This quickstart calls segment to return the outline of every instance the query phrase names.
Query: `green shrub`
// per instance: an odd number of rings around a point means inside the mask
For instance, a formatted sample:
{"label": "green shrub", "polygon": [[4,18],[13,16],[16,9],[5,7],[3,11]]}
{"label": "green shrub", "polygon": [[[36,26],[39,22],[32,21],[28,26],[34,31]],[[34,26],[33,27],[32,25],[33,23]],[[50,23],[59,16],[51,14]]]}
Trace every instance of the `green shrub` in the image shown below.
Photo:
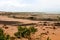
{"label": "green shrub", "polygon": [[0,40],[5,40],[5,36],[3,32],[3,29],[0,28]]}
{"label": "green shrub", "polygon": [[0,40],[10,40],[10,36],[9,35],[5,35],[3,29],[0,28]]}
{"label": "green shrub", "polygon": [[18,33],[17,31],[14,35],[18,38],[22,38],[21,37],[30,39],[30,36],[31,34],[36,32],[37,30],[37,29],[33,27],[28,27],[30,28],[19,26],[18,29]]}

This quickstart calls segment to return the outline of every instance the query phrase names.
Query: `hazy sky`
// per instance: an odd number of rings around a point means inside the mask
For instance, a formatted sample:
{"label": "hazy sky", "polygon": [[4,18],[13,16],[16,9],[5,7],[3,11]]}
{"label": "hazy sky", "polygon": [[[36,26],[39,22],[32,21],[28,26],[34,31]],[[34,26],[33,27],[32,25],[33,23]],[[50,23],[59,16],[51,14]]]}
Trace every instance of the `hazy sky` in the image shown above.
{"label": "hazy sky", "polygon": [[33,11],[34,12],[60,12],[60,0],[0,0],[0,11],[17,11],[21,12],[22,11],[29,12]]}

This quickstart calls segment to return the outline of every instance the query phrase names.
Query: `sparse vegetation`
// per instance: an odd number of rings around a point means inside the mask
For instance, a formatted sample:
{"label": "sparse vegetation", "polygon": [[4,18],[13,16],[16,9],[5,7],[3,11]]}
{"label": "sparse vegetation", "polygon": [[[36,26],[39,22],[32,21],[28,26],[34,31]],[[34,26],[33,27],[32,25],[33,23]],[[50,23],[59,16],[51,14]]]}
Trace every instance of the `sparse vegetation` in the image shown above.
{"label": "sparse vegetation", "polygon": [[[27,38],[28,40],[44,40],[45,38],[46,40],[51,40],[50,37],[52,38],[51,36],[53,36],[53,40],[55,39],[55,37],[58,37],[58,39],[56,38],[56,40],[60,39],[59,37],[60,37],[59,34],[60,34],[60,32],[58,30],[60,30],[60,28],[57,27],[60,27],[60,14],[56,14],[56,15],[55,14],[39,14],[38,12],[0,12],[0,27],[2,28],[0,29],[0,40],[26,40]],[[17,26],[19,27],[17,28]],[[29,26],[27,27],[27,26]],[[36,29],[36,28],[38,28]],[[37,30],[38,29],[38,31]],[[17,30],[19,30],[17,31]],[[32,27],[31,27],[32,26]],[[55,31],[56,30],[56,31]],[[36,31],[37,31],[37,32]],[[36,33],[35,32],[36,32]],[[58,35],[57,35],[58,34]],[[47,37],[47,38],[46,38]]]}
{"label": "sparse vegetation", "polygon": [[5,40],[10,40],[10,35],[6,35],[6,36]]}
{"label": "sparse vegetation", "polygon": [[53,24],[55,25],[53,26],[60,26],[60,23],[58,22]]}
{"label": "sparse vegetation", "polygon": [[3,31],[4,30],[0,28],[0,40],[5,40],[5,36]]}
{"label": "sparse vegetation", "polygon": [[0,28],[0,40],[10,40],[10,36],[9,35],[5,35],[3,29]]}
{"label": "sparse vegetation", "polygon": [[28,27],[30,28],[19,26],[18,28],[18,32],[15,33],[15,36],[18,38],[22,38],[20,37],[27,38],[30,40],[31,40],[31,39],[30,35],[36,32],[37,30],[37,29],[33,27]]}
{"label": "sparse vegetation", "polygon": [[28,17],[27,19],[33,20],[37,20],[37,18],[35,17]]}

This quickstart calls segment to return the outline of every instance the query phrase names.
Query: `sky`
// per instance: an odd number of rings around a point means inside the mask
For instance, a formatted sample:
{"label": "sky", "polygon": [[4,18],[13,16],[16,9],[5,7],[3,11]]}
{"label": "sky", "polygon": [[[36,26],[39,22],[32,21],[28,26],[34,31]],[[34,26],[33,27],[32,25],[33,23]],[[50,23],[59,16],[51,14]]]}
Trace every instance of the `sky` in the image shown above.
{"label": "sky", "polygon": [[0,0],[0,11],[4,11],[15,12],[60,12],[60,0]]}

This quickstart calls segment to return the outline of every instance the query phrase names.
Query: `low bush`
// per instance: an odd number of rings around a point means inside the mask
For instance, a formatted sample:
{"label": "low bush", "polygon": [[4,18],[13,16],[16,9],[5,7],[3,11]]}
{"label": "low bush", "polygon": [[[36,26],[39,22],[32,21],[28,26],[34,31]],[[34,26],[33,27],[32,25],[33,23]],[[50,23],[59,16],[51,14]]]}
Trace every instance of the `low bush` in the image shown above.
{"label": "low bush", "polygon": [[22,38],[20,37],[27,38],[30,40],[31,40],[31,39],[30,35],[35,33],[37,30],[37,29],[33,27],[28,27],[30,28],[19,26],[18,29],[18,33],[17,31],[14,35],[18,38]]}

